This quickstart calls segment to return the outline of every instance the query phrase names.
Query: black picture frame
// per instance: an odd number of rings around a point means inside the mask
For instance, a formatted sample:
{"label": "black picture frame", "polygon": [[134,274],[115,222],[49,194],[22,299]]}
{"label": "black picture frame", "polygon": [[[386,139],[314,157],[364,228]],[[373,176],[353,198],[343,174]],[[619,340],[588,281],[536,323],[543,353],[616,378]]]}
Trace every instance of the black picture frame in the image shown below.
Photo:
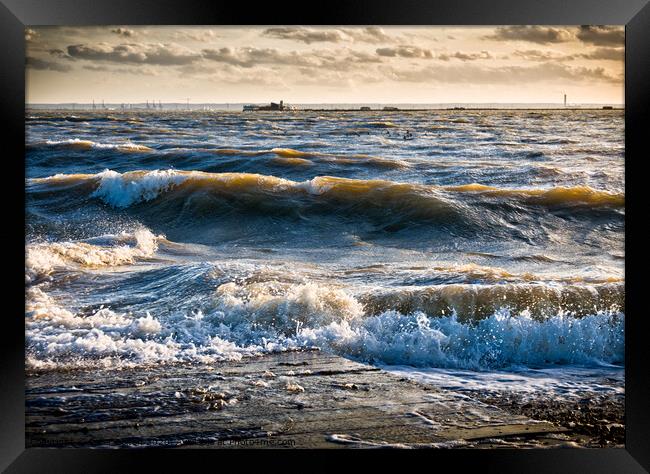
{"label": "black picture frame", "polygon": [[[25,25],[275,25],[299,24],[304,25],[589,25],[613,24],[626,26],[625,74],[626,168],[626,240],[625,244],[626,316],[626,368],[625,449],[505,450],[419,450],[416,455],[427,458],[424,465],[440,470],[445,463],[457,469],[482,469],[478,472],[552,472],[629,473],[650,470],[650,387],[647,364],[650,358],[644,301],[644,244],[647,238],[643,231],[646,173],[641,169],[648,156],[647,124],[650,111],[650,4],[647,0],[494,0],[487,2],[472,0],[419,1],[415,0],[333,0],[315,4],[284,2],[221,2],[205,0],[0,0],[0,38],[2,62],[0,77],[2,103],[0,110],[5,137],[2,141],[3,201],[13,212],[2,234],[5,255],[15,257],[4,268],[9,307],[2,316],[0,415],[0,469],[10,472],[131,472],[140,470],[154,461],[164,463],[166,472],[196,461],[208,468],[226,467],[226,461],[236,461],[243,470],[251,469],[251,462],[291,466],[295,456],[305,457],[304,470],[314,466],[340,469],[341,459],[323,452],[277,451],[167,450],[127,450],[25,449],[24,385],[24,319],[19,315],[24,309],[24,252],[24,197]],[[361,456],[364,462],[382,462],[387,456],[403,458],[413,454],[405,451],[340,450],[346,464]],[[265,460],[254,458],[252,454],[262,454]]]}

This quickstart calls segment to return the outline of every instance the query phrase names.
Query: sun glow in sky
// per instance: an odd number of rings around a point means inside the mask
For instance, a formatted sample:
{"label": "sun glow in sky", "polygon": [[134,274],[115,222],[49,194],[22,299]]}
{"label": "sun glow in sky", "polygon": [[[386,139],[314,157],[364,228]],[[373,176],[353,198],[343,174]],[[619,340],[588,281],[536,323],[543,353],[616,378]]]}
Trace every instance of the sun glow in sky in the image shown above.
{"label": "sun glow in sky", "polygon": [[25,30],[27,48],[26,73],[27,103],[54,103],[104,101],[111,103],[155,101],[172,102],[217,103],[264,102],[281,100],[293,103],[561,103],[566,93],[571,103],[624,103],[624,26],[392,27],[309,27],[305,26],[199,27],[102,26],[98,27],[30,27]]}

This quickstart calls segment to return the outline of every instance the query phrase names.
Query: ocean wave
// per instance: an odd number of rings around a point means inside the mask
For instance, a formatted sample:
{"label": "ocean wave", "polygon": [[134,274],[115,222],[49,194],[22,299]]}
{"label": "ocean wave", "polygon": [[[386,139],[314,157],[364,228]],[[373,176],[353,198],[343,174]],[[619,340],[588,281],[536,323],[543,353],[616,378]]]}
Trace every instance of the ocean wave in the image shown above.
{"label": "ocean wave", "polygon": [[124,152],[149,152],[153,150],[145,145],[130,143],[132,142],[116,143],[101,143],[88,140],[76,139],[56,140],[48,140],[44,143],[49,146],[74,149],[76,150],[107,149],[113,149]]}
{"label": "ocean wave", "polygon": [[440,285],[421,288],[403,288],[395,290],[382,290],[364,295],[359,298],[368,314],[378,314],[391,310],[406,314],[419,311],[431,315],[445,315],[456,314],[459,320],[469,320],[485,318],[505,308],[516,314],[529,314],[531,318],[542,319],[554,316],[561,312],[578,317],[593,314],[594,311],[622,311],[625,304],[625,284],[619,283],[580,285],[571,285],[528,283],[509,283],[507,284],[458,284]]}
{"label": "ocean wave", "polygon": [[46,243],[34,243],[26,245],[26,253],[25,270],[27,282],[32,282],[49,275],[54,271],[63,269],[70,270],[88,269],[133,264],[136,260],[153,257],[158,247],[158,242],[163,236],[156,236],[147,229],[139,229],[132,233],[123,232],[119,234],[106,236],[102,238],[104,245],[80,241],[70,241]]}
{"label": "ocean wave", "polygon": [[[530,272],[515,272],[501,267],[480,265],[473,263],[463,264],[436,264],[423,267],[418,270],[423,270],[422,277],[427,278],[427,275],[434,275],[447,274],[451,276],[456,276],[460,275],[469,280],[477,280],[497,283],[510,282],[530,282],[567,283],[571,284],[582,283],[592,284],[613,283],[622,283],[624,278],[610,274],[601,275],[597,274],[593,275],[572,276],[552,275],[540,275]],[[548,263],[554,263],[554,259],[541,255],[533,255],[529,256],[508,257],[515,261],[530,261]],[[490,257],[490,254],[478,253],[479,256]]]}
{"label": "ocean wave", "polygon": [[482,194],[488,196],[512,198],[519,198],[528,203],[547,205],[551,206],[574,203],[579,204],[587,204],[596,206],[601,205],[606,206],[623,207],[625,203],[625,197],[623,193],[619,193],[604,191],[600,191],[587,186],[560,186],[548,189],[539,188],[537,189],[505,189],[473,183],[472,184],[457,186],[448,186],[443,189],[455,192],[462,192]]}
{"label": "ocean wave", "polygon": [[344,155],[310,151],[304,151],[287,148],[279,148],[255,150],[224,148],[222,149],[201,149],[197,150],[219,155],[232,156],[252,156],[275,155],[273,162],[285,165],[295,165],[299,166],[310,165],[314,163],[330,163],[342,165],[362,165],[371,167],[391,169],[401,169],[408,168],[412,165],[403,160],[359,154]]}
{"label": "ocean wave", "polygon": [[343,288],[318,284],[290,284],[271,282],[242,285],[232,282],[219,285],[211,303],[196,311],[138,315],[101,308],[90,315],[71,313],[38,288],[29,289],[26,319],[29,362],[32,367],[48,366],[128,363],[141,364],[174,361],[202,361],[235,359],[264,352],[316,347],[363,361],[431,367],[465,368],[484,370],[514,366],[545,366],[561,364],[622,364],[624,359],[624,314],[616,310],[596,310],[580,317],[561,310],[542,319],[533,317],[530,312],[501,308],[478,320],[461,319],[458,314],[434,314],[418,310],[406,313],[390,310],[372,314],[366,312],[363,304]]}
{"label": "ocean wave", "polygon": [[397,182],[380,179],[365,180],[326,176],[319,176],[307,181],[298,182],[272,176],[248,173],[209,173],[197,171],[169,170],[137,171],[122,173],[109,170],[96,174],[55,175],[47,178],[36,178],[29,181],[37,184],[82,183],[94,182],[98,185],[93,195],[116,207],[125,207],[138,202],[152,200],[161,194],[182,186],[215,191],[238,191],[264,194],[293,192],[347,199],[369,198],[374,200],[393,201],[410,197],[414,205],[417,201],[444,202],[445,197],[452,198],[464,195],[511,199],[523,204],[552,206],[571,205],[623,207],[625,202],[625,194],[598,190],[585,186],[521,189],[498,188],[475,183],[457,186],[440,186]]}
{"label": "ocean wave", "polygon": [[296,166],[308,166],[313,164],[313,162],[307,159],[296,157],[284,157],[280,156],[273,159],[273,162],[279,164],[283,165]]}
{"label": "ocean wave", "polygon": [[373,122],[368,122],[364,124],[369,127],[382,128],[395,128],[398,126],[392,122],[386,121],[375,121]]}
{"label": "ocean wave", "polygon": [[269,151],[279,156],[285,158],[307,158],[320,155],[319,153],[303,151],[296,150],[288,148],[274,148]]}
{"label": "ocean wave", "polygon": [[211,333],[208,329],[192,323],[193,315],[174,315],[162,321],[148,313],[142,316],[117,312],[103,306],[89,314],[69,310],[37,286],[28,288],[26,295],[26,362],[28,367],[34,369],[48,369],[137,366],[147,364],[169,363],[183,361],[206,362],[217,360],[239,360],[245,355],[255,355],[263,351],[261,347],[242,348]]}

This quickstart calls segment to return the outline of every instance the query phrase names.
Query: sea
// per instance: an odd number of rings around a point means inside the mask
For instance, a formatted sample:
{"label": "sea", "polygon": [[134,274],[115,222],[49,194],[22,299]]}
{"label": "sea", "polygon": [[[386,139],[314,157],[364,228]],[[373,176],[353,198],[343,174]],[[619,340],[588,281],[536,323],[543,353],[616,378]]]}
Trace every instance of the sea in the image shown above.
{"label": "sea", "polygon": [[186,363],[207,364],[275,352],[317,348],[428,383],[464,392],[514,393],[555,399],[624,394],[625,276],[624,110],[580,109],[500,109],[242,112],[238,110],[176,109],[55,110],[42,107],[26,109],[26,262],[26,365],[29,370],[100,369]]}

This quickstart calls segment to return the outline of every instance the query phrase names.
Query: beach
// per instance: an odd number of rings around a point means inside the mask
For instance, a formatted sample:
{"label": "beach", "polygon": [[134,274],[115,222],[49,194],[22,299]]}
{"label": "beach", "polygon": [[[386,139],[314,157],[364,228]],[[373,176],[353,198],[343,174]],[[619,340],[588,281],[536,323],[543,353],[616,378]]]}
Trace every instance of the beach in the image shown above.
{"label": "beach", "polygon": [[[78,371],[56,374],[45,372],[31,374],[27,394],[27,446],[112,448],[116,447],[259,448],[512,448],[602,447],[622,445],[622,433],[610,427],[623,420],[622,405],[605,407],[594,399],[581,400],[584,410],[578,410],[565,404],[547,405],[540,401],[518,404],[511,400],[493,400],[468,397],[455,391],[413,381],[368,365],[315,351],[301,351],[262,356],[240,362],[209,365],[176,365],[138,370],[122,370],[105,373]],[[564,411],[575,411],[579,417],[570,418]]]}
{"label": "beach", "polygon": [[234,112],[230,111],[26,110],[26,351],[27,441],[29,446],[122,447],[518,447],[621,447],[624,442],[625,231],[624,114],[622,110],[471,110]]}

